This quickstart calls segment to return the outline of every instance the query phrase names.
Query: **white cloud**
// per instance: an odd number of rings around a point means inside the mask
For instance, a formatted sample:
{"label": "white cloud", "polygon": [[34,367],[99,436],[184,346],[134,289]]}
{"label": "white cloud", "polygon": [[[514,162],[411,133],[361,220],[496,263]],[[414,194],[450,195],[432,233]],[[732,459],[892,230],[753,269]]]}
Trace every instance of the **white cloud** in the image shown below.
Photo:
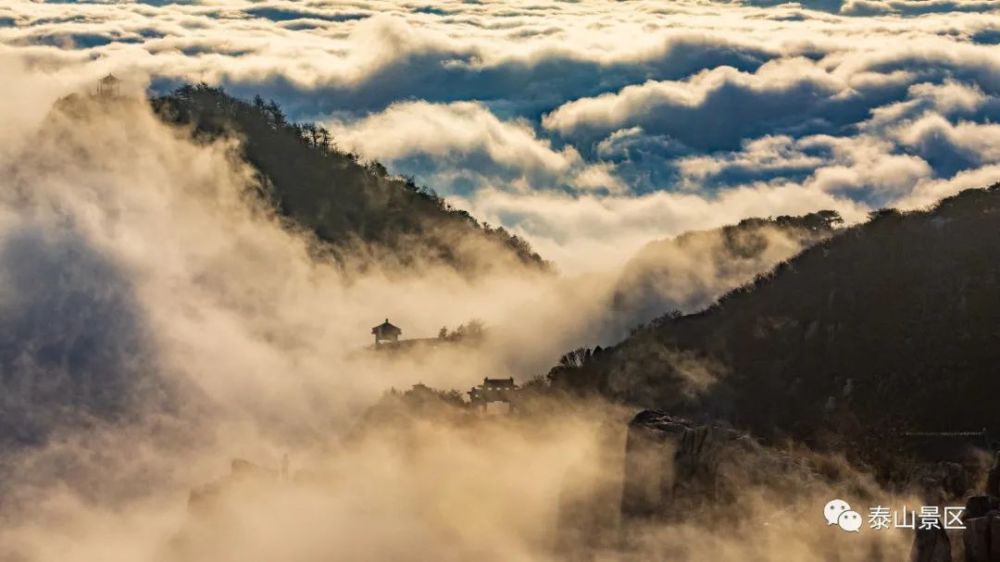
{"label": "white cloud", "polygon": [[[929,184],[990,169],[1000,75],[1000,56],[988,33],[1000,27],[996,1],[871,2],[809,1],[796,5],[761,0],[740,3],[662,2],[537,4],[438,2],[429,11],[389,1],[311,3],[222,1],[200,4],[31,4],[0,0],[0,17],[17,23],[0,27],[0,42],[41,69],[84,67],[92,77],[112,69],[160,79],[220,82],[241,96],[260,92],[285,103],[292,115],[334,123],[339,143],[388,161],[396,171],[414,174],[418,182],[472,202],[502,190],[530,205],[542,198],[536,191],[560,187],[571,192],[609,192],[609,209],[636,196],[637,206],[655,190],[681,191],[708,204],[727,198],[727,192],[768,194],[778,186],[793,186],[817,200],[857,201],[859,206],[891,204]],[[520,214],[495,212],[485,219],[522,228]],[[549,246],[550,258],[571,252]],[[858,17],[866,9],[878,15]]]}
{"label": "white cloud", "polygon": [[917,117],[929,111],[945,116],[958,115],[969,115],[982,109],[989,103],[997,98],[987,95],[975,85],[967,85],[948,80],[941,84],[919,83],[909,87],[907,99],[875,108],[871,112],[871,117],[860,126],[865,130],[877,134],[884,128],[894,126],[903,121]]}
{"label": "white cloud", "polygon": [[[704,71],[684,81],[651,81],[641,85],[629,86],[618,92],[569,102],[544,117],[542,123],[548,129],[570,136],[581,130],[604,132],[640,125],[649,131],[651,120],[663,129],[681,135],[697,135],[699,120],[704,127],[709,120],[720,121],[736,130],[740,130],[743,121],[775,119],[784,111],[801,110],[803,103],[814,103],[819,99],[832,97],[846,90],[846,84],[807,59],[793,58],[766,63],[754,73],[745,73],[729,67],[720,67]],[[759,111],[751,111],[756,106]]]}
{"label": "white cloud", "polygon": [[[0,528],[0,539],[41,559],[148,560],[185,519],[182,497],[236,454],[276,463],[286,449],[348,476],[299,502],[263,501],[237,512],[268,531],[238,542],[249,556],[316,558],[349,544],[359,559],[399,558],[419,551],[467,559],[488,549],[498,559],[528,559],[549,549],[553,491],[585,445],[579,432],[551,431],[529,444],[450,433],[421,437],[402,462],[392,447],[348,451],[329,439],[330,430],[390,385],[465,386],[474,372],[523,378],[540,373],[568,348],[590,342],[607,285],[598,274],[579,280],[572,273],[612,271],[648,241],[755,217],[832,209],[857,222],[878,204],[922,207],[964,188],[985,186],[1000,177],[996,97],[1000,90],[1000,54],[989,31],[999,29],[997,2],[900,0],[713,3],[695,1],[435,3],[441,14],[391,0],[294,2],[225,0],[194,4],[0,2],[0,70],[7,86],[0,104],[0,228],[8,251],[24,238],[51,252],[4,253],[4,280],[49,266],[72,274],[73,257],[98,256],[82,265],[115,274],[118,283],[91,283],[83,296],[133,292],[135,301],[99,300],[124,305],[157,353],[142,369],[187,379],[212,400],[208,415],[162,449],[141,426],[110,435],[87,430],[82,444],[57,442],[17,477],[44,484],[28,518]],[[421,184],[473,186],[452,201],[491,223],[508,225],[569,274],[557,280],[501,276],[476,283],[436,270],[420,278],[374,274],[346,283],[335,270],[310,260],[306,242],[248,207],[240,190],[252,173],[234,163],[225,145],[194,146],[137,105],[106,126],[54,128],[45,143],[33,136],[55,98],[112,70],[139,83],[203,80],[246,96],[259,92],[283,102],[293,116],[334,122],[339,143],[422,171]],[[493,327],[498,341],[481,354],[443,353],[418,364],[370,361],[356,349],[367,342],[367,328],[387,314],[418,337],[479,315]],[[119,492],[132,475],[149,501],[98,509],[65,488],[99,494],[87,479],[60,479],[48,472],[82,465],[81,474]],[[66,302],[29,283],[0,283],[6,323],[17,306]],[[517,506],[493,491],[520,486]],[[64,323],[46,322],[39,329],[63,333]],[[315,520],[336,522],[316,532]],[[484,542],[482,529],[500,530]],[[49,275],[59,284],[74,277]]]}
{"label": "white cloud", "polygon": [[994,164],[958,173],[947,179],[933,179],[921,182],[913,187],[912,191],[894,203],[899,208],[908,210],[927,208],[941,199],[958,193],[963,190],[979,188],[996,184],[1000,175],[1000,165]]}
{"label": "white cloud", "polygon": [[744,142],[741,150],[723,155],[710,156],[704,155],[684,157],[676,160],[681,179],[681,186],[687,189],[694,190],[704,186],[706,182],[724,173],[738,172],[746,176],[775,171],[779,172],[787,170],[811,170],[819,167],[827,161],[823,158],[813,154],[808,154],[803,150],[815,146],[808,138],[800,141],[785,135],[766,136]]}
{"label": "white cloud", "polygon": [[939,155],[945,157],[950,156],[939,148],[944,145],[973,159],[978,163],[990,164],[1000,162],[1000,124],[982,124],[970,122],[960,122],[953,124],[938,114],[927,114],[915,121],[902,126],[895,130],[895,137],[903,144],[931,157]]}
{"label": "white cloud", "polygon": [[634,197],[581,195],[576,197],[553,193],[520,195],[484,189],[469,199],[453,199],[456,204],[485,219],[512,225],[513,230],[526,238],[545,255],[550,256],[568,272],[604,271],[618,267],[648,241],[674,236],[687,231],[713,228],[734,223],[748,216],[760,217],[802,214],[823,209],[837,210],[849,221],[858,221],[866,217],[867,207],[820,190],[796,185],[766,185],[760,184],[724,191],[716,197],[705,197],[697,194],[659,192]]}
{"label": "white cloud", "polygon": [[607,164],[587,164],[571,145],[556,151],[547,139],[538,138],[530,124],[524,120],[502,121],[481,104],[472,102],[456,102],[449,104],[434,104],[420,101],[395,103],[383,112],[371,115],[357,122],[332,122],[330,127],[338,143],[367,157],[391,161],[420,156],[429,157],[426,171],[432,178],[438,171],[457,172],[465,179],[474,177],[480,186],[508,184],[523,189],[542,189],[563,185],[583,190],[603,189],[619,193],[624,187]]}

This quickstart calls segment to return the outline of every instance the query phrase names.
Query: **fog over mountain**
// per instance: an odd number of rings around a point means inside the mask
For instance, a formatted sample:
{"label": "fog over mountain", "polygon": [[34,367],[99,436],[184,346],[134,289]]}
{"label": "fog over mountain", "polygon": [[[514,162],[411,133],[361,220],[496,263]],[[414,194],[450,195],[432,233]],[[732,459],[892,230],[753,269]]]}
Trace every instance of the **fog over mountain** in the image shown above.
{"label": "fog over mountain", "polygon": [[909,431],[995,432],[997,187],[1000,171],[1000,3],[992,0],[509,2],[18,2],[0,0],[0,511],[0,561],[417,560],[707,560],[884,561],[905,559],[916,541],[907,529],[848,534],[819,515],[833,496],[855,505],[959,503],[988,489],[989,438],[940,464],[906,448]]}
{"label": "fog over mountain", "polygon": [[[581,343],[607,342],[625,321],[614,316],[612,294],[617,275],[556,276],[502,244],[480,244],[475,255],[485,263],[506,265],[473,275],[479,266],[432,259],[398,259],[427,252],[419,230],[387,254],[379,236],[365,238],[361,220],[342,233],[327,237],[313,214],[289,212],[281,203],[281,189],[314,189],[320,205],[326,184],[339,188],[343,173],[368,175],[354,197],[378,195],[383,180],[416,202],[402,208],[411,214],[434,201],[343,156],[343,165],[315,184],[283,184],[280,173],[287,161],[253,160],[253,146],[271,144],[284,127],[271,121],[256,129],[213,130],[214,117],[177,118],[167,98],[149,100],[135,83],[122,83],[114,94],[100,93],[86,75],[43,74],[10,66],[24,105],[11,108],[3,159],[3,409],[0,418],[5,521],[0,534],[4,554],[34,560],[56,559],[71,551],[81,559],[156,559],[184,527],[187,493],[214,477],[234,456],[277,467],[288,452],[299,471],[326,470],[362,475],[395,451],[393,442],[370,436],[359,449],[349,441],[363,413],[386,389],[422,382],[440,388],[464,388],[485,374],[526,380],[543,373],[561,353]],[[537,482],[530,517],[538,526],[496,545],[497,560],[523,550],[530,557],[546,556],[553,527],[551,495],[560,488],[567,465],[593,449],[595,419],[576,415],[539,422],[538,429],[498,428],[493,453],[474,435],[446,425],[411,435],[430,455],[421,469],[393,460],[383,478],[406,478],[396,493],[415,494],[413,511],[378,504],[390,496],[363,494],[354,498],[322,484],[333,503],[316,508],[346,523],[355,501],[377,510],[378,530],[409,521],[436,500],[436,463],[453,461],[454,479],[478,470],[461,459],[502,472],[510,487],[526,478]],[[477,345],[433,347],[400,359],[368,353],[369,328],[385,314],[404,327],[407,337],[434,337],[441,325],[454,327],[478,317],[487,325],[489,338]],[[351,543],[367,556],[385,557],[413,542],[365,544],[346,526],[344,536],[268,534],[248,549],[339,548]],[[439,520],[423,520],[430,538],[420,552],[462,553],[464,546],[438,535],[467,515],[462,510]],[[274,113],[206,90],[212,108],[237,107],[259,117]],[[314,156],[317,146],[305,139],[285,141],[289,162]],[[457,249],[485,231],[462,219],[468,235],[437,239]],[[509,520],[508,504],[497,495],[487,521]],[[465,476],[455,493],[470,494],[485,484]],[[215,547],[203,546],[181,558],[205,559]],[[358,218],[384,219],[385,212],[374,206]],[[466,548],[481,549],[482,536],[471,534]],[[343,211],[334,196],[324,218]],[[65,528],[63,540],[48,541],[52,528]],[[523,471],[528,458],[539,462],[536,472]],[[541,449],[552,451],[552,461],[538,461]],[[112,530],[124,525],[135,531],[123,536]],[[304,550],[292,558],[312,559]]]}
{"label": "fog over mountain", "polygon": [[605,392],[633,404],[662,407],[672,412],[731,419],[760,433],[817,439],[826,431],[853,438],[902,431],[963,431],[994,427],[1000,423],[994,406],[998,311],[997,294],[997,236],[1000,185],[984,190],[969,190],[942,201],[934,210],[919,212],[882,211],[868,222],[834,234],[694,314],[664,316],[581,365],[554,370],[553,377],[574,390]]}

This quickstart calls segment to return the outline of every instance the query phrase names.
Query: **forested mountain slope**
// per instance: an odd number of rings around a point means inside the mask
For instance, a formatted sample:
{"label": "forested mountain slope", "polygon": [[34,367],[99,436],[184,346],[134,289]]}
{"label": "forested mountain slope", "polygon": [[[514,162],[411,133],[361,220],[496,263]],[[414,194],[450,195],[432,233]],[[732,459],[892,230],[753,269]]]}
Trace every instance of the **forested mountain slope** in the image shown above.
{"label": "forested mountain slope", "polygon": [[258,171],[270,199],[282,215],[314,233],[340,262],[361,265],[372,259],[404,266],[419,264],[446,264],[471,275],[500,267],[520,264],[536,270],[549,267],[524,241],[502,229],[483,225],[464,211],[452,209],[431,191],[417,186],[411,180],[390,176],[379,162],[362,163],[356,155],[338,149],[328,132],[317,125],[290,123],[276,104],[256,98],[252,104],[229,96],[220,89],[202,85],[181,87],[171,94],[151,100],[156,110],[168,123],[192,127],[195,136],[208,140],[235,134],[241,141],[242,156]]}
{"label": "forested mountain slope", "polygon": [[969,190],[944,200],[931,211],[906,213],[885,210],[874,214],[869,222],[851,228],[807,250],[748,285],[731,292],[703,312],[678,317],[664,316],[613,348],[575,354],[549,373],[554,385],[583,392],[596,392],[639,406],[656,407],[695,416],[722,417],[766,435],[816,436],[833,432],[858,436],[878,432],[1000,429],[1000,184],[984,190]]}

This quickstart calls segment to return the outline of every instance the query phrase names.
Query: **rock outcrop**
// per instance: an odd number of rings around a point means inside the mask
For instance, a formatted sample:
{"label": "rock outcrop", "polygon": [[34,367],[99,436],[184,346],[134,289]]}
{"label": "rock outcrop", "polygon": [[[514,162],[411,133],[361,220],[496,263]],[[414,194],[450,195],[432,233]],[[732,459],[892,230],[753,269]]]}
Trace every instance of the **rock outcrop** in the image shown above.
{"label": "rock outcrop", "polygon": [[965,529],[963,539],[966,562],[1000,562],[1000,498],[992,496],[973,496],[967,501],[964,514]]}
{"label": "rock outcrop", "polygon": [[748,434],[719,423],[698,424],[654,409],[638,413],[629,424],[625,455],[621,511],[623,523],[646,520],[672,520],[696,507],[708,505],[722,505],[735,500],[745,487],[778,486],[780,480],[791,479],[800,481],[805,477],[802,466],[780,452],[762,446]]}
{"label": "rock outcrop", "polygon": [[721,493],[719,478],[720,465],[730,458],[734,450],[747,448],[746,438],[734,430],[717,426],[699,426],[659,411],[648,410],[639,413],[630,423],[627,438],[621,511],[624,518],[647,518],[668,519],[676,515],[678,502],[684,500],[683,496],[715,497]]}
{"label": "rock outcrop", "polygon": [[[951,536],[943,529],[918,529],[915,534],[909,562],[951,562],[959,560],[966,562],[1000,562],[1000,488],[1000,453],[998,453],[986,481],[986,494],[969,497],[966,503],[962,517],[965,529]],[[953,549],[953,542],[959,535],[961,539]]]}

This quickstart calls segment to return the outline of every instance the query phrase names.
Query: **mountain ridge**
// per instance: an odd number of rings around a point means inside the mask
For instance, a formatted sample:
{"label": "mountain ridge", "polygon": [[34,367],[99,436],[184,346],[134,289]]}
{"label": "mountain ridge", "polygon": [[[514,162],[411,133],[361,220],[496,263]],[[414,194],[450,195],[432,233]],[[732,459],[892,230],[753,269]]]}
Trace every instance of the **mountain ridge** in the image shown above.
{"label": "mountain ridge", "polygon": [[966,190],[923,212],[876,211],[868,222],[850,228],[807,249],[750,283],[725,294],[714,304],[696,313],[661,317],[611,348],[584,352],[552,369],[548,377],[554,386],[578,392],[593,392],[640,407],[655,407],[695,417],[722,417],[764,435],[815,438],[832,433],[860,438],[867,432],[918,430],[936,431],[1000,426],[1000,414],[992,401],[1000,387],[990,369],[1000,362],[1000,242],[1000,183],[987,188]]}
{"label": "mountain ridge", "polygon": [[360,267],[365,268],[375,262],[392,263],[406,268],[425,264],[445,265],[472,276],[505,267],[518,266],[537,271],[552,271],[552,266],[538,255],[526,241],[500,227],[484,225],[466,211],[455,209],[429,189],[416,185],[412,179],[391,176],[378,161],[362,162],[356,154],[337,149],[334,138],[320,125],[290,122],[275,102],[266,102],[258,96],[251,103],[230,96],[222,89],[201,84],[183,86],[166,95],[150,99],[160,119],[172,125],[190,127],[194,139],[211,141],[228,135],[240,139],[241,157],[256,170],[264,190],[263,195],[279,214],[314,235],[338,264],[347,265],[362,256]]}

